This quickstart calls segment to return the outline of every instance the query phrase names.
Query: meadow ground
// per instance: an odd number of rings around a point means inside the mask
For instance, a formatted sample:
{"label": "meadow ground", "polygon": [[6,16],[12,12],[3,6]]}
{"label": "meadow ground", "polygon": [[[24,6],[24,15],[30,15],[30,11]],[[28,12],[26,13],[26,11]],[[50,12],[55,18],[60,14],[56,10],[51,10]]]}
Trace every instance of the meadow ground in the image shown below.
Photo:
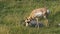
{"label": "meadow ground", "polygon": [[[59,25],[60,21],[60,0],[0,0],[0,34],[60,34],[60,26],[57,26],[58,23]],[[40,27],[39,29],[34,27],[26,27],[23,25],[24,21],[24,19],[27,19],[24,17],[29,16],[30,13],[33,9],[40,8],[42,7],[48,7],[48,8],[50,11],[50,15],[48,17],[50,26],[48,27]]]}

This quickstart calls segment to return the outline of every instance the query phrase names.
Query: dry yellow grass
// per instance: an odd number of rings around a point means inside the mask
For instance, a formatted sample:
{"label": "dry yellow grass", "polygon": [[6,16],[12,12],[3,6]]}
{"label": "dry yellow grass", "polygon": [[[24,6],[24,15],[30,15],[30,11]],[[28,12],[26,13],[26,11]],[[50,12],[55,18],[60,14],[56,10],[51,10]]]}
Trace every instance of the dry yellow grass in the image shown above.
{"label": "dry yellow grass", "polygon": [[9,28],[6,26],[1,26],[0,24],[0,34],[9,34]]}

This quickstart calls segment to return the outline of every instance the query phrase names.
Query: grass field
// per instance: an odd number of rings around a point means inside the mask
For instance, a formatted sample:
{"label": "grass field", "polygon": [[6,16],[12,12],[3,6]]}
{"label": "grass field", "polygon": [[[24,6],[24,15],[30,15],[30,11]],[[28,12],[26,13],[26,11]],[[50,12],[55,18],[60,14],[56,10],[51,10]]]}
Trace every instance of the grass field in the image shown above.
{"label": "grass field", "polygon": [[[60,34],[60,27],[56,25],[60,23],[60,0],[0,0],[0,34]],[[25,17],[29,16],[30,13],[33,9],[40,8],[42,7],[46,7],[51,11],[49,17],[48,16],[50,26],[48,27],[40,27],[39,29],[34,27],[26,27],[22,24],[25,22],[23,22],[26,18]]]}

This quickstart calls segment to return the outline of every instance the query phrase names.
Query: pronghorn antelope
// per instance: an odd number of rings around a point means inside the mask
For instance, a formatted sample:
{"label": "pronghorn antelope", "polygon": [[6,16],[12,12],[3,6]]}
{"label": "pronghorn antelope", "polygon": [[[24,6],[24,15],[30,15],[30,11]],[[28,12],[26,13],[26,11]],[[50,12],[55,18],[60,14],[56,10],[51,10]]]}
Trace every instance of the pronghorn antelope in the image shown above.
{"label": "pronghorn antelope", "polygon": [[[40,17],[44,17],[45,18],[47,22],[46,21],[45,25],[48,26],[48,21],[47,17],[50,11],[46,8],[40,8],[33,10],[30,15],[31,16],[27,17],[26,21],[25,19],[26,25],[27,27],[29,23],[32,19],[36,19],[38,25],[38,19]],[[38,26],[38,27],[39,27],[40,26]]]}

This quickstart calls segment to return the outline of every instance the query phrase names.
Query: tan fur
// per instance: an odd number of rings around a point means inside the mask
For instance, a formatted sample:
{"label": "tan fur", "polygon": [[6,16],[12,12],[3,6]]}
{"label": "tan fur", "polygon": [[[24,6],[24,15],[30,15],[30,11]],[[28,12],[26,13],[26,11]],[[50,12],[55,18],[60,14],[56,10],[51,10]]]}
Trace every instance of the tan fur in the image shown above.
{"label": "tan fur", "polygon": [[[35,16],[35,12],[36,13],[42,12],[44,17],[48,16],[46,15],[47,9],[48,8],[39,8],[34,10],[33,10],[30,15],[30,16],[26,18],[29,20],[37,18],[36,20],[38,23],[38,17]],[[26,22],[27,22],[27,21],[26,20]],[[46,26],[47,26],[47,25],[46,24]]]}
{"label": "tan fur", "polygon": [[47,8],[39,8],[34,10],[33,10],[28,18],[28,19],[35,18],[36,17],[34,13],[38,12],[42,12],[44,16],[47,10]]}

